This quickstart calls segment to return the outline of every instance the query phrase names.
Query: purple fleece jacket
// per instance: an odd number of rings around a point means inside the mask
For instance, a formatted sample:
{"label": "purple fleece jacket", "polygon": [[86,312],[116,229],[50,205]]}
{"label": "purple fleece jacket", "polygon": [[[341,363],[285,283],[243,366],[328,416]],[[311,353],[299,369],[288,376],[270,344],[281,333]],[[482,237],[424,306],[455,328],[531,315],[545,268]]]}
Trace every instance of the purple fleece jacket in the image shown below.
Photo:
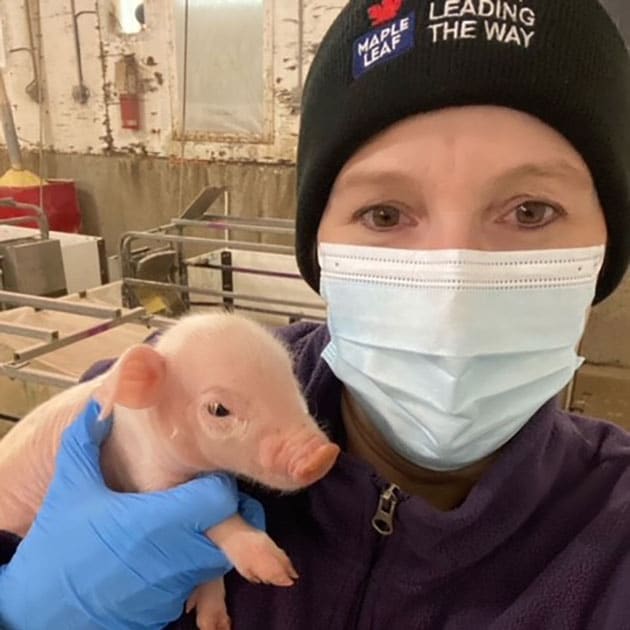
{"label": "purple fleece jacket", "polygon": [[[382,490],[390,485],[367,464],[344,452],[328,476],[302,493],[285,497],[247,489],[264,503],[269,534],[289,554],[301,577],[294,587],[284,588],[249,584],[233,571],[226,578],[228,604],[234,630],[583,630],[630,630],[630,434],[610,424],[563,413],[553,401],[545,405],[509,444],[459,508],[440,513],[421,498],[402,494],[395,513],[393,534],[385,538],[370,526]],[[297,371],[313,414],[343,448],[345,440],[340,413],[341,385],[320,357],[329,337],[325,327],[299,323],[280,332],[294,351]],[[168,626],[180,630],[196,628],[192,614]],[[9,558],[16,541],[6,536],[0,543],[0,555]]]}

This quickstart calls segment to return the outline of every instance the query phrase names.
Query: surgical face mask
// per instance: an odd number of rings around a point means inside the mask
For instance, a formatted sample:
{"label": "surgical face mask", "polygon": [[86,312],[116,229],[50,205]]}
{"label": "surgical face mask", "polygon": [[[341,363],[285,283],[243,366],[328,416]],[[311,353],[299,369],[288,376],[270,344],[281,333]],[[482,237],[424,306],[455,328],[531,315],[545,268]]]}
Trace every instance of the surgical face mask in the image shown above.
{"label": "surgical face mask", "polygon": [[534,251],[490,252],[459,250],[417,251],[323,243],[319,248],[322,295],[328,304],[328,323],[331,339],[322,356],[396,452],[416,464],[434,470],[460,469],[493,453],[513,437],[543,404],[555,396],[568,384],[583,360],[575,352],[583,332],[604,256],[604,247]]}

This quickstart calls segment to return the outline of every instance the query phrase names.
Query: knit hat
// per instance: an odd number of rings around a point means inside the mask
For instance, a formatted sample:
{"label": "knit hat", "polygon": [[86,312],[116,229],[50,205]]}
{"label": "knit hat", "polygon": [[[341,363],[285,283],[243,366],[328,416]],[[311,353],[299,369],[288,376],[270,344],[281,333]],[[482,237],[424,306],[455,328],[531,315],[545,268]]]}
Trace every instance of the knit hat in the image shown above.
{"label": "knit hat", "polygon": [[606,218],[608,237],[606,262],[598,283],[596,303],[609,295],[620,282],[628,265],[630,250],[630,58],[620,33],[598,0],[350,0],[324,37],[305,83],[297,165],[298,179],[296,254],[301,274],[312,288],[319,289],[319,269],[316,257],[317,230],[336,176],[353,153],[372,136],[396,122],[411,115],[445,107],[483,104],[507,107],[529,113],[559,131],[579,151],[591,171]]}

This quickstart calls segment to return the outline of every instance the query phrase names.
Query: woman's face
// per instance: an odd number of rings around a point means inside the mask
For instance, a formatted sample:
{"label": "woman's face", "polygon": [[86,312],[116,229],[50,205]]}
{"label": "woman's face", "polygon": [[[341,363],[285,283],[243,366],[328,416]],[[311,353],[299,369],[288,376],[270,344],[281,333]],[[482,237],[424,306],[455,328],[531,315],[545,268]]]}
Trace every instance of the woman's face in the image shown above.
{"label": "woman's face", "polygon": [[447,109],[411,117],[387,129],[358,150],[345,165],[335,182],[319,228],[318,241],[373,246],[421,249],[467,249],[495,251],[566,248],[600,245],[606,243],[606,225],[589,170],[577,151],[557,132],[534,117],[509,109],[486,106]]}

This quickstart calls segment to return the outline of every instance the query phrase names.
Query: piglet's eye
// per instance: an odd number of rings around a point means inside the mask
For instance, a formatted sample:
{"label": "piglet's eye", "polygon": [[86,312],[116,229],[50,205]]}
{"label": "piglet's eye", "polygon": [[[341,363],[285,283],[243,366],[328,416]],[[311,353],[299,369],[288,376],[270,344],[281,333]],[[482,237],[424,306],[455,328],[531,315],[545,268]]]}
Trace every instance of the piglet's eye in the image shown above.
{"label": "piglet's eye", "polygon": [[221,404],[222,403],[214,402],[208,405],[208,410],[211,415],[218,417],[225,417],[230,415],[230,411]]}

